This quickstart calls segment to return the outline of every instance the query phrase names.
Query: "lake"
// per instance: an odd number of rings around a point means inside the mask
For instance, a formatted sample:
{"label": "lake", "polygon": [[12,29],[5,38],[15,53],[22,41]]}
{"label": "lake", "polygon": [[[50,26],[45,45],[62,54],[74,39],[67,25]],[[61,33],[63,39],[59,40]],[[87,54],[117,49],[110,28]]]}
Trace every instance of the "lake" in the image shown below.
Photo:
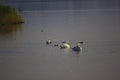
{"label": "lake", "polygon": [[[21,25],[8,25],[13,29],[6,29],[1,30],[0,35],[0,80],[120,80],[120,45],[120,10],[110,9],[92,9],[88,10],[45,10],[27,11],[23,11],[22,14],[23,18],[24,16],[25,24]],[[60,49],[59,46],[54,46],[54,44],[60,44],[64,41],[67,41],[66,40],[70,41],[71,48],[77,45],[77,42],[81,41],[85,42],[81,45],[83,49],[79,54],[71,50],[73,49]],[[50,39],[53,43],[50,45],[46,45],[46,40],[47,40]],[[13,26],[17,26],[16,28]]]}

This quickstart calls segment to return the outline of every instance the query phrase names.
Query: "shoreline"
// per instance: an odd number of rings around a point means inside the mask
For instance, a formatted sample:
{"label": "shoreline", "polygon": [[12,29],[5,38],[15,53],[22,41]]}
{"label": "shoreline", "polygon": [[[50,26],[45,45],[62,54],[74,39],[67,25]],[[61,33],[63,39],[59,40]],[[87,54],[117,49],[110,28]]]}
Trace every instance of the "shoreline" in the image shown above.
{"label": "shoreline", "polygon": [[10,7],[12,6],[0,5],[0,26],[9,25],[19,24],[23,24],[24,22],[23,17],[20,15],[18,15],[15,9],[16,8]]}
{"label": "shoreline", "polygon": [[15,22],[5,23],[0,23],[0,26],[12,25],[21,24],[25,23],[23,22],[25,21],[17,21],[19,22]]}

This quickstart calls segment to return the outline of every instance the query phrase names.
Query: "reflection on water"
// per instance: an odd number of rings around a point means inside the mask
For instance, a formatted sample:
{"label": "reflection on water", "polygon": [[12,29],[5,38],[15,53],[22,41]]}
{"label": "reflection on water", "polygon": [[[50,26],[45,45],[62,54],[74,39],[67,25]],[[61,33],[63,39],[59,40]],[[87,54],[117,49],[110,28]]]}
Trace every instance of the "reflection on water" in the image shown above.
{"label": "reflection on water", "polygon": [[22,31],[22,25],[20,24],[16,24],[14,25],[8,25],[0,26],[0,37],[3,38],[9,38],[14,36],[18,31]]}

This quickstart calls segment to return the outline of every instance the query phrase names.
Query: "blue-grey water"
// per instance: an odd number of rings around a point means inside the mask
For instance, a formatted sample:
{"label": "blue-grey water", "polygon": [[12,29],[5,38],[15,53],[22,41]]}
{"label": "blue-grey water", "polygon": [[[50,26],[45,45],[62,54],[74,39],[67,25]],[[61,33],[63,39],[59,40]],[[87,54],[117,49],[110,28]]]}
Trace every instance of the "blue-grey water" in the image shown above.
{"label": "blue-grey water", "polygon": [[[87,10],[40,10],[28,11],[24,11],[21,13],[24,18],[25,22],[23,25],[20,25],[14,29],[7,31],[0,32],[0,80],[120,80],[120,25],[120,10],[118,9],[89,9]],[[56,44],[61,44],[61,42],[69,39],[70,43],[71,47],[72,47],[76,46],[77,42],[81,41],[85,41],[84,42],[81,46],[82,46],[82,50],[79,54],[75,52],[70,49],[60,49],[59,47],[53,45]],[[49,38],[53,43],[50,45],[46,45],[46,40],[48,40]]]}

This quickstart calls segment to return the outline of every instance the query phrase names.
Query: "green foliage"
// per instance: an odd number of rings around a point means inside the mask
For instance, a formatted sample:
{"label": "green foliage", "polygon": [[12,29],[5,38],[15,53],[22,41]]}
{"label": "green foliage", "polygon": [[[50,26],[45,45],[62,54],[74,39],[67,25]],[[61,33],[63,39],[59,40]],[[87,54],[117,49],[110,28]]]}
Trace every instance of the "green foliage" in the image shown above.
{"label": "green foliage", "polygon": [[23,23],[23,20],[21,16],[19,14],[18,16],[15,10],[16,9],[9,6],[6,6],[0,5],[0,25],[11,24],[18,24]]}
{"label": "green foliage", "polygon": [[11,6],[6,6],[0,5],[0,15],[12,14],[16,14],[15,8],[9,7]]}

